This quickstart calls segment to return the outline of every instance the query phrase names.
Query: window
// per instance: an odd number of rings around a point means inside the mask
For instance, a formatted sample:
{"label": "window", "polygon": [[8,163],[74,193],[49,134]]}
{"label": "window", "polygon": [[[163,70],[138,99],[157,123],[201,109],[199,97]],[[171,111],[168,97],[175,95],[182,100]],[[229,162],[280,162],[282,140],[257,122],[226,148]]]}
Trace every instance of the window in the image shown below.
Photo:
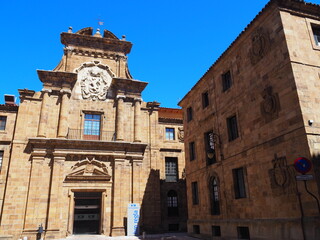
{"label": "window", "polygon": [[249,228],[247,227],[237,227],[238,237],[238,239],[245,239],[249,240],[250,239]]}
{"label": "window", "polygon": [[229,141],[232,141],[239,137],[238,133],[237,120],[237,119],[235,115],[234,116],[227,118],[227,125],[228,131]]}
{"label": "window", "polygon": [[175,140],[175,129],[173,128],[166,128],[165,132],[166,130],[166,140]]}
{"label": "window", "polygon": [[214,177],[210,179],[209,186],[210,199],[211,205],[211,215],[219,215],[220,213],[219,195],[218,188],[218,183],[216,178]]}
{"label": "window", "polygon": [[235,194],[235,198],[237,199],[242,198],[246,198],[245,180],[244,177],[244,168],[237,168],[232,170],[233,172],[234,188]]}
{"label": "window", "polygon": [[167,195],[167,199],[168,215],[169,217],[176,216],[178,216],[179,215],[178,210],[178,196],[176,191],[172,190],[170,190]]}
{"label": "window", "polygon": [[227,73],[222,74],[222,82],[223,92],[227,90],[232,86],[232,82],[231,75],[230,71],[225,72]]}
{"label": "window", "polygon": [[206,155],[207,165],[210,165],[216,162],[215,145],[214,140],[214,136],[213,131],[208,131],[210,132],[205,133],[204,139],[205,143],[205,147]]}
{"label": "window", "polygon": [[99,140],[100,136],[100,127],[101,115],[93,114],[85,114],[84,126],[84,130],[83,135],[84,135],[84,139],[93,140]]}
{"label": "window", "polygon": [[2,151],[0,151],[0,171],[1,169],[3,160],[3,156],[4,152]]}
{"label": "window", "polygon": [[192,182],[192,197],[193,205],[197,205],[199,203],[198,192],[198,186],[197,182]]}
{"label": "window", "polygon": [[196,234],[200,234],[200,226],[198,225],[193,225],[193,233]]}
{"label": "window", "polygon": [[190,107],[188,108],[187,109],[187,120],[189,123],[192,119],[193,115],[192,116],[193,112],[192,114],[192,108]]}
{"label": "window", "polygon": [[177,182],[178,175],[177,162],[177,158],[173,157],[166,157],[165,160],[165,166],[166,182]]}
{"label": "window", "polygon": [[6,126],[7,117],[5,116],[0,116],[0,130],[5,130]]}
{"label": "window", "polygon": [[221,231],[220,226],[212,226],[212,236],[215,237],[221,236]]}
{"label": "window", "polygon": [[314,25],[312,25],[312,30],[315,42],[317,46],[320,46],[320,26]]}
{"label": "window", "polygon": [[190,161],[194,160],[195,158],[195,142],[190,142],[189,145],[189,153]]}
{"label": "window", "polygon": [[209,99],[208,92],[204,92],[202,95],[202,104],[203,108],[206,108],[209,104]]}

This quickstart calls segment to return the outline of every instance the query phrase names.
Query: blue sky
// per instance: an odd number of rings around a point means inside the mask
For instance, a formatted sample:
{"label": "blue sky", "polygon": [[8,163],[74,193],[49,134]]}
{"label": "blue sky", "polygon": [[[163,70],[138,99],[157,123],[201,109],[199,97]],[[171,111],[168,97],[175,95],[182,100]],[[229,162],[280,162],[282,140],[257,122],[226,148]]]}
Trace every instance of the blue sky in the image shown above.
{"label": "blue sky", "polygon": [[[36,69],[51,70],[59,63],[63,53],[63,46],[60,42],[60,33],[67,31],[69,26],[73,27],[74,32],[85,27],[91,27],[98,28],[99,19],[105,23],[99,28],[111,30],[118,38],[125,34],[127,40],[133,42],[133,48],[128,57],[130,71],[134,78],[149,83],[143,94],[144,101],[159,101],[163,107],[177,107],[177,104],[213,63],[263,7],[269,0],[250,0],[236,1],[200,0],[196,1],[182,0],[122,0],[116,1],[105,0],[101,1],[65,0],[46,1],[28,0],[13,0],[9,1],[2,1],[0,10],[2,54],[1,58],[1,74],[0,103],[3,103],[3,94],[13,94],[18,97],[17,89],[26,88],[37,91],[43,89],[37,75]],[[320,0],[313,0],[313,3],[320,4]]]}

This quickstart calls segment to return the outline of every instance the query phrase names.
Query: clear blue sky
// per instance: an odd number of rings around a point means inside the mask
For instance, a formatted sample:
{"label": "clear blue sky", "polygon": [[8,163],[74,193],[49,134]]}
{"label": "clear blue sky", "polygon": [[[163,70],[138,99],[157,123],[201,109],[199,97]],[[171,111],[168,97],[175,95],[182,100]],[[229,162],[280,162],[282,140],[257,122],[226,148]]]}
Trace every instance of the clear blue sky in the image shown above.
{"label": "clear blue sky", "polygon": [[[60,42],[60,33],[67,31],[69,26],[73,26],[74,32],[85,27],[98,27],[98,19],[101,19],[105,24],[99,28],[109,30],[119,37],[126,35],[127,40],[133,42],[133,48],[129,56],[129,68],[134,78],[149,83],[143,94],[144,101],[159,101],[163,107],[177,107],[177,104],[213,63],[263,7],[269,0],[250,0],[236,1],[200,0],[196,1],[184,0],[99,0],[58,0],[52,1],[36,0],[13,0],[1,2],[0,19],[2,28],[0,33],[2,50],[1,63],[1,76],[0,103],[3,103],[3,94],[10,94],[18,95],[17,89],[26,88],[37,91],[43,89],[37,75],[36,69],[51,70],[59,63],[63,53],[63,46]],[[313,3],[319,4],[320,0],[313,0]]]}

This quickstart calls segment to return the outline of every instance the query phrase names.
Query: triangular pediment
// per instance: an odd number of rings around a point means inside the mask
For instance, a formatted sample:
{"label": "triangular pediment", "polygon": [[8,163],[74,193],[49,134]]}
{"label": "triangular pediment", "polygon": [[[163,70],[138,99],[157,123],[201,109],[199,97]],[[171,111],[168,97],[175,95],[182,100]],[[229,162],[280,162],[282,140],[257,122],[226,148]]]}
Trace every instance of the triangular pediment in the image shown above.
{"label": "triangular pediment", "polygon": [[72,167],[71,171],[66,177],[65,181],[110,181],[111,177],[109,173],[108,172],[108,168],[105,163],[98,161],[94,159],[92,160],[86,159],[78,162]]}

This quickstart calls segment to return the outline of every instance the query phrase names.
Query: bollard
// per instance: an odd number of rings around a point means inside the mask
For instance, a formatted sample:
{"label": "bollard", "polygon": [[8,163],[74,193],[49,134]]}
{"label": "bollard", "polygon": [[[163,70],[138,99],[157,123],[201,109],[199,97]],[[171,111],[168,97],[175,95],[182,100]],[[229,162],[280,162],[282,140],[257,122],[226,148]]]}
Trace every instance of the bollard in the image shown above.
{"label": "bollard", "polygon": [[142,237],[144,240],[146,236],[146,232],[143,232]]}

